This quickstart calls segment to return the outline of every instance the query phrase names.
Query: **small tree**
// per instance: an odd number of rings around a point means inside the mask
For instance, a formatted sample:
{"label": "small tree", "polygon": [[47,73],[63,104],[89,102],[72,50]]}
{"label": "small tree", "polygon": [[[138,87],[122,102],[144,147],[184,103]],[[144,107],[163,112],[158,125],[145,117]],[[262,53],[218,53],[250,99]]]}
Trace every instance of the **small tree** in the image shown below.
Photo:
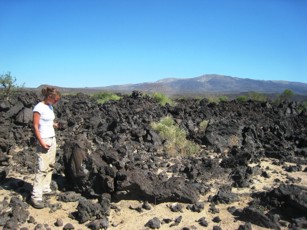
{"label": "small tree", "polygon": [[12,90],[12,89],[18,87],[15,85],[16,79],[16,78],[12,76],[10,72],[3,74],[0,76],[0,87],[1,87],[3,91],[3,95],[6,97],[8,97],[10,94]]}
{"label": "small tree", "polygon": [[285,101],[289,101],[292,97],[294,95],[293,91],[289,89],[285,89],[281,95],[280,94],[280,99]]}

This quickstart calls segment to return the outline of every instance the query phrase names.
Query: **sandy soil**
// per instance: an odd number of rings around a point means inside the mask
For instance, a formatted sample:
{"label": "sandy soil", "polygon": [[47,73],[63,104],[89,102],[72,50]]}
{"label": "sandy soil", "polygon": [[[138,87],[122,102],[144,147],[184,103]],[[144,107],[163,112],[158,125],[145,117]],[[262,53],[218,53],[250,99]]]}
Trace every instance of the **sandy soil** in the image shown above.
{"label": "sandy soil", "polygon": [[[186,208],[188,204],[182,204],[184,207],[182,212],[172,212],[168,206],[174,203],[151,204],[151,210],[145,210],[140,213],[130,207],[138,207],[143,203],[135,200],[122,200],[114,204],[118,209],[112,209],[109,218],[109,229],[136,229],[134,230],[149,229],[144,225],[152,218],[157,217],[161,222],[165,217],[174,220],[182,215],[182,220],[178,226],[170,227],[173,222],[166,224],[162,224],[160,229],[172,229],[176,230],[185,227],[192,229],[212,229],[215,225],[219,226],[223,229],[237,229],[242,222],[235,220],[233,216],[227,211],[227,207],[232,206],[244,208],[251,199],[250,195],[252,191],[262,191],[274,187],[278,187],[279,184],[273,181],[277,178],[281,181],[286,181],[288,176],[295,178],[301,178],[300,185],[307,185],[307,172],[299,172],[287,173],[279,166],[273,165],[271,160],[267,159],[261,162],[261,167],[269,173],[270,177],[268,179],[258,176],[253,179],[254,183],[252,188],[237,189],[233,188],[234,193],[240,194],[240,201],[229,205],[215,205],[219,209],[219,213],[213,214],[209,212],[209,202],[207,202],[208,196],[217,193],[214,189],[199,200],[205,203],[205,208],[201,213],[191,211]],[[47,224],[50,229],[63,229],[63,226],[59,227],[55,226],[55,223],[58,218],[62,220],[64,224],[71,223],[77,229],[88,229],[84,224],[80,224],[75,220],[69,218],[69,214],[76,211],[77,202],[66,203],[57,201],[56,196],[54,196],[49,199],[50,204],[61,204],[63,208],[53,211],[50,207],[39,210],[29,207],[30,216],[33,216],[37,224]],[[20,175],[11,171],[7,178],[23,180],[31,184],[34,176]],[[22,196],[8,187],[0,190],[1,201],[7,196],[17,195]],[[209,224],[209,227],[203,227],[196,221],[204,216]],[[35,224],[31,223],[25,223],[20,227],[27,227],[34,230]],[[218,215],[222,221],[219,223],[215,223],[211,220]],[[266,229],[255,225],[251,225],[253,230],[262,229]],[[307,166],[305,165],[303,169]]]}

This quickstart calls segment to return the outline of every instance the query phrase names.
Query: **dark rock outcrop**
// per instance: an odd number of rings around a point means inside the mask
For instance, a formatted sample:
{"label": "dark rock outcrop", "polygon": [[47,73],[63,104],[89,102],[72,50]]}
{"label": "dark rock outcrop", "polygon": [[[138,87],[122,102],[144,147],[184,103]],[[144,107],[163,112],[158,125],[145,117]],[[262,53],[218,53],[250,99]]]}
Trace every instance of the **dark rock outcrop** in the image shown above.
{"label": "dark rock outcrop", "polygon": [[[196,207],[200,194],[206,194],[211,185],[207,182],[214,179],[225,179],[234,187],[247,187],[251,185],[251,178],[256,175],[270,176],[256,166],[250,166],[251,163],[258,164],[263,157],[275,158],[279,162],[289,162],[296,163],[297,167],[285,168],[289,171],[302,170],[300,166],[307,163],[307,126],[306,111],[296,102],[283,102],[277,105],[269,102],[257,102],[253,101],[241,102],[235,100],[227,102],[213,103],[206,100],[180,99],[175,106],[161,106],[154,99],[139,92],[135,92],[130,96],[124,95],[121,100],[99,104],[90,96],[82,94],[63,96],[59,103],[54,106],[57,119],[63,126],[57,132],[58,152],[55,173],[60,178],[64,171],[66,181],[58,188],[64,192],[71,190],[82,194],[82,199],[65,197],[61,199],[79,199],[80,204],[77,216],[81,223],[97,217],[97,221],[91,223],[92,228],[106,225],[105,219],[108,214],[109,203],[113,199],[130,198],[157,202],[172,201],[188,202]],[[32,109],[40,99],[34,92],[23,92],[0,101],[0,183],[6,183],[8,172],[12,170],[22,173],[34,173],[34,164],[35,140],[32,129]],[[202,146],[202,150],[196,156],[182,156],[170,157],[163,148],[166,141],[149,125],[168,115],[172,116],[177,125],[185,131],[188,139]],[[274,204],[289,206],[298,213],[306,213],[305,192],[303,188],[282,186],[260,197],[277,210],[279,206]],[[241,216],[246,222],[250,222],[263,226],[279,227],[277,222],[251,208],[246,208]],[[216,203],[233,203],[237,197],[231,193],[230,187],[221,187],[212,201]],[[83,199],[94,197],[102,200],[93,206]],[[11,225],[14,223],[5,221],[5,211],[0,226]],[[259,216],[260,222],[249,220],[250,215]],[[17,225],[27,217],[16,216]],[[209,124],[205,129],[201,129],[200,124],[205,121]],[[102,199],[108,193],[109,199]],[[294,218],[302,218],[303,214]],[[209,155],[215,153],[214,158]]]}

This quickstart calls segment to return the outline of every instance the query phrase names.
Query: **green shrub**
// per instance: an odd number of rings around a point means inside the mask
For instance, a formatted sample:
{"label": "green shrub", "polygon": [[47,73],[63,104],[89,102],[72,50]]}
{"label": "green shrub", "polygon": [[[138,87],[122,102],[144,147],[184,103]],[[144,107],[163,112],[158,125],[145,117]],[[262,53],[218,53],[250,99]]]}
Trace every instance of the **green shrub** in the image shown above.
{"label": "green shrub", "polygon": [[9,98],[10,94],[15,93],[22,88],[24,88],[24,83],[22,86],[18,86],[16,83],[17,80],[15,76],[14,78],[9,71],[8,73],[0,75],[0,97],[4,97],[8,99],[8,96]]}
{"label": "green shrub", "polygon": [[174,101],[170,99],[170,98],[163,94],[158,92],[152,94],[152,98],[154,98],[159,104],[163,106],[167,104],[171,105],[171,106],[175,105]]}
{"label": "green shrub", "polygon": [[209,123],[209,120],[202,120],[204,121],[200,122],[199,127],[200,131],[202,132],[206,131],[207,128]]}
{"label": "green shrub", "polygon": [[297,112],[300,113],[304,110],[307,110],[307,102],[305,101],[301,103],[300,103],[297,108]]}
{"label": "green shrub", "polygon": [[228,101],[228,97],[223,95],[224,96],[219,96],[219,98],[218,98],[220,102],[227,102]]}
{"label": "green shrub", "polygon": [[245,95],[241,95],[236,98],[236,100],[238,100],[240,102],[246,102],[248,99],[249,98]]}
{"label": "green shrub", "polygon": [[248,94],[249,98],[253,100],[253,101],[257,101],[262,102],[268,101],[268,100],[267,96],[262,93],[256,92],[252,92]]}
{"label": "green shrub", "polygon": [[182,149],[185,151],[181,152],[186,155],[194,155],[200,152],[201,149],[199,145],[191,141],[189,141],[187,140],[185,148]]}
{"label": "green shrub", "polygon": [[104,92],[100,93],[96,93],[92,95],[92,99],[93,98],[98,102],[96,103],[102,104],[106,103],[105,102],[113,100],[114,101],[121,99],[121,97],[114,93],[107,92]]}
{"label": "green shrub", "polygon": [[257,101],[262,102],[268,101],[268,97],[265,94],[257,92],[251,92],[246,95],[241,95],[236,98],[236,100],[240,101],[241,102],[245,102],[249,100]]}
{"label": "green shrub", "polygon": [[219,102],[219,98],[215,96],[211,96],[207,97],[209,103],[213,103],[218,104]]}
{"label": "green shrub", "polygon": [[228,97],[223,95],[219,96],[209,96],[207,97],[208,101],[208,102],[217,104],[221,102],[226,102],[228,101]]}
{"label": "green shrub", "polygon": [[279,95],[280,102],[285,101],[290,101],[294,94],[292,90],[288,89],[285,89],[282,94]]}
{"label": "green shrub", "polygon": [[161,137],[166,140],[166,142],[164,146],[168,154],[173,155],[181,154],[182,155],[193,155],[199,152],[200,150],[200,146],[193,142],[186,139],[186,132],[178,126],[170,116],[167,116],[163,118],[158,122],[152,122],[151,126],[154,130],[158,132]]}

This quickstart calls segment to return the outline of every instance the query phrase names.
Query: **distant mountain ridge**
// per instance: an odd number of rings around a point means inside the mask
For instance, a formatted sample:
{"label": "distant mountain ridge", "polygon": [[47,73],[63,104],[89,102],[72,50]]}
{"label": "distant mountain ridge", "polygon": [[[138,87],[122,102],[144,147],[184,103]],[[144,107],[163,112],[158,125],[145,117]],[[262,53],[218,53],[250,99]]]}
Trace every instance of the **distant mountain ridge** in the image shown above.
{"label": "distant mountain ridge", "polygon": [[[161,92],[167,95],[197,95],[217,93],[224,94],[237,94],[249,92],[257,92],[271,94],[281,93],[286,89],[292,90],[296,94],[303,95],[307,95],[307,84],[305,83],[284,81],[261,80],[257,80],[246,78],[242,78],[213,74],[207,74],[198,77],[190,78],[167,78],[159,80],[155,82],[148,82],[133,84],[114,85],[103,87],[68,88],[60,87],[63,92],[95,92],[103,90],[124,93],[130,93],[135,90],[147,93]],[[43,87],[41,86],[37,88]]]}
{"label": "distant mountain ridge", "polygon": [[290,89],[296,94],[307,95],[307,83],[283,81],[261,80],[257,80],[213,74],[208,74],[197,77],[180,79],[178,78],[168,78],[159,80],[155,82],[149,83],[148,82],[136,84],[118,85],[103,87],[98,88],[112,91],[129,92],[136,90],[142,91],[150,93],[155,92],[161,92],[169,95],[180,94],[193,94],[216,93],[241,93],[255,91],[255,92],[270,93],[282,93],[286,89]]}

